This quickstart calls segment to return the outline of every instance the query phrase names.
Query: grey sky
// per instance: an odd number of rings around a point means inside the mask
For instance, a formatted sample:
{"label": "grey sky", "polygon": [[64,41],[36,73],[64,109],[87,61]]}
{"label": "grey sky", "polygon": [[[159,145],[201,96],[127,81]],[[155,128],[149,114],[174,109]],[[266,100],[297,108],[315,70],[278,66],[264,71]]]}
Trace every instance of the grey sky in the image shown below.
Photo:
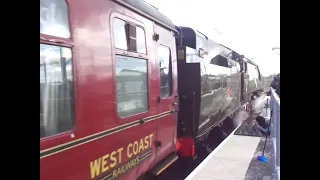
{"label": "grey sky", "polygon": [[280,72],[280,56],[276,52],[272,51],[272,47],[276,46],[280,46],[280,0],[194,0],[144,0],[152,4],[169,17],[171,18],[176,25],[189,26],[201,31],[212,39],[229,47],[251,58],[255,58],[254,61],[258,63],[263,75],[267,75]]}

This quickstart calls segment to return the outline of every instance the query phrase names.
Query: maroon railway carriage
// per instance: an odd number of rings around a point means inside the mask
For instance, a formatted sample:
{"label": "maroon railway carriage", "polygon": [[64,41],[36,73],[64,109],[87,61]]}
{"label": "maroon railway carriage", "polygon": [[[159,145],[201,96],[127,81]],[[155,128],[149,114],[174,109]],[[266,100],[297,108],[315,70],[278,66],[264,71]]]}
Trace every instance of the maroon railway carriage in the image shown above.
{"label": "maroon railway carriage", "polygon": [[[148,175],[157,176],[181,156],[195,157],[195,143],[198,137],[213,128],[241,104],[242,88],[240,81],[239,61],[235,58],[229,58],[223,52],[233,52],[225,48],[216,59],[211,53],[222,47],[207,38],[203,39],[208,46],[200,48],[189,44],[176,44],[176,38],[183,37],[190,39],[193,35],[180,36],[179,28],[152,6],[140,0],[40,0],[40,179],[44,180],[135,179]],[[216,63],[206,64],[200,63],[185,65],[186,56],[177,60],[177,46],[180,51],[196,53],[197,58],[204,58],[201,52],[208,51]],[[188,126],[187,131],[183,131],[182,123]],[[187,83],[194,83],[189,87]],[[194,100],[190,105],[190,99]],[[180,107],[181,113],[177,113]]]}
{"label": "maroon railway carriage", "polygon": [[45,180],[67,180],[96,179],[135,179],[153,169],[155,173],[159,173],[163,170],[160,162],[164,160],[169,164],[177,159],[175,146],[177,126],[175,110],[177,98],[177,80],[176,53],[174,32],[176,28],[171,21],[149,5],[142,1],[104,0],[40,0],[40,171],[40,179]]}

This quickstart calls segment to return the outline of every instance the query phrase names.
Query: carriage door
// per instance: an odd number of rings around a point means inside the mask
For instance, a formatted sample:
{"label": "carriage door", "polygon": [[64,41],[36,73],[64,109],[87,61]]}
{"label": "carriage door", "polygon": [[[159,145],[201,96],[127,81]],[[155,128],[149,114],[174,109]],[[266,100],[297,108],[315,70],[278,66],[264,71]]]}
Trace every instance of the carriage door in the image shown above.
{"label": "carriage door", "polygon": [[157,161],[161,160],[173,152],[175,148],[175,139],[177,126],[176,115],[177,114],[173,113],[175,107],[174,106],[177,94],[176,89],[176,81],[173,80],[173,77],[176,77],[176,65],[173,65],[172,60],[175,59],[175,40],[173,34],[169,31],[159,26],[155,25],[155,31],[154,40],[156,47],[156,60],[157,78],[159,81],[157,88],[158,95],[157,99],[158,103],[158,112],[161,116],[157,121]]}

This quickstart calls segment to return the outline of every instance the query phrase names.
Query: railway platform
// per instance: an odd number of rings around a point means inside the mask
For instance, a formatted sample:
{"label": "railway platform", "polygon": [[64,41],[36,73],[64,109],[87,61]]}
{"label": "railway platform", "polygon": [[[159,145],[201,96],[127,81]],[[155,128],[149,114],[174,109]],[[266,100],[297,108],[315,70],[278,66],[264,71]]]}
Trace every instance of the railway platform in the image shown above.
{"label": "railway platform", "polygon": [[[237,128],[213,151],[184,179],[187,180],[280,180],[280,106],[280,99],[272,88],[272,92],[269,104],[271,106],[272,112],[262,113],[261,116],[266,116],[267,113],[271,119],[271,123],[270,127],[271,135],[267,138],[263,136],[259,137],[244,135],[235,135],[235,133],[240,126]],[[262,156],[262,155],[268,159],[268,162],[262,162],[258,160],[258,156]]]}
{"label": "railway platform", "polygon": [[269,161],[268,163],[264,163],[257,160],[257,156],[261,156],[265,138],[261,137],[245,136],[233,135],[224,141],[198,166],[185,180],[267,180],[274,179],[273,166],[273,149],[269,139],[265,151],[265,155]]}

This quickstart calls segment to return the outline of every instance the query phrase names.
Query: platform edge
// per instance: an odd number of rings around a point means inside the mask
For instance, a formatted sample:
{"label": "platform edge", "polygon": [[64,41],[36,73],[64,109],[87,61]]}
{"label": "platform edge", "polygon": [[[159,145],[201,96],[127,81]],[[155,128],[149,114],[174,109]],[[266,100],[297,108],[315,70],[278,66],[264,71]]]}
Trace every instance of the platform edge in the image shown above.
{"label": "platform edge", "polygon": [[190,173],[184,180],[190,180],[195,177],[195,176],[208,162],[223,146],[225,143],[229,141],[234,134],[235,132],[241,125],[240,125],[236,127],[230,135],[219,144],[205,159]]}

